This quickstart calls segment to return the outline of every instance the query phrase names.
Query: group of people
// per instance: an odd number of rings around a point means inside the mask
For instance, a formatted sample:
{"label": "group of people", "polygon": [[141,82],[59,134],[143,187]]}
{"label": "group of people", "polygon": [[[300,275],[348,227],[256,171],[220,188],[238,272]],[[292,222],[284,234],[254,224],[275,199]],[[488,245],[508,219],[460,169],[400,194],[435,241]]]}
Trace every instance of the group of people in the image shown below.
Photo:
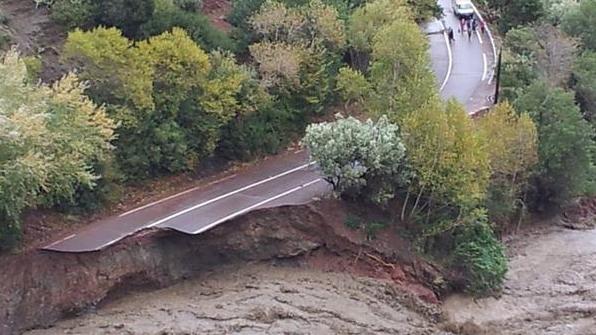
{"label": "group of people", "polygon": [[[485,32],[485,22],[481,19],[477,19],[475,15],[469,17],[463,17],[460,19],[458,31],[461,34],[467,33],[469,39],[471,39],[473,34],[479,28],[482,34],[486,33]],[[455,39],[453,29],[450,26],[447,31],[449,40],[452,43]]]}

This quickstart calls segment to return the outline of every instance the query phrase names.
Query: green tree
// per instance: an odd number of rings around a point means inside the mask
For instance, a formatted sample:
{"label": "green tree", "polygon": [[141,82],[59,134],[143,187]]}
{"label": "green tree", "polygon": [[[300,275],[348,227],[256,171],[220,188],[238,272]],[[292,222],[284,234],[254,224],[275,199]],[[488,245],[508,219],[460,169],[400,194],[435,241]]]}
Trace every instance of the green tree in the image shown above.
{"label": "green tree", "polygon": [[158,35],[171,30],[175,27],[183,28],[191,38],[205,50],[213,50],[217,49],[232,50],[236,49],[235,42],[224,32],[214,27],[211,23],[208,17],[199,12],[184,10],[173,4],[171,0],[155,0],[155,10],[151,18],[140,27],[140,37],[145,38]]}
{"label": "green tree", "polygon": [[405,165],[405,148],[401,140],[398,127],[388,121],[387,117],[383,116],[376,122],[369,120],[362,122],[352,117],[344,118],[338,115],[338,120],[334,122],[325,122],[308,126],[302,142],[310,152],[311,159],[317,161],[327,181],[333,185],[335,191],[345,196],[352,197],[363,197],[378,204],[384,204],[394,197],[396,188],[407,181],[407,175]]}
{"label": "green tree", "polygon": [[587,51],[579,57],[576,62],[573,69],[573,88],[576,93],[576,97],[582,109],[585,118],[591,121],[594,126],[596,126],[596,52]]}
{"label": "green tree", "polygon": [[26,66],[14,51],[10,51],[0,62],[0,75],[3,79],[0,83],[0,99],[3,103],[0,112],[0,181],[0,248],[10,247],[20,232],[20,215],[24,209],[40,205],[51,206],[58,203],[72,202],[78,187],[93,188],[101,177],[92,167],[98,162],[107,160],[110,154],[115,125],[107,116],[104,109],[94,104],[83,94],[85,87],[74,75],[67,75],[51,87],[34,85],[28,82]]}
{"label": "green tree", "polygon": [[140,28],[142,24],[148,21],[152,16],[154,12],[155,6],[154,0],[103,0],[98,2],[96,21],[99,24],[111,27],[116,27],[123,31],[124,35],[130,38],[135,38],[140,36]]}
{"label": "green tree", "polygon": [[499,25],[501,32],[505,33],[511,29],[520,26],[527,25],[536,21],[545,15],[544,5],[543,0],[527,0],[523,1],[511,0],[488,0],[487,2],[490,7],[495,10],[500,18]]}
{"label": "green tree", "polygon": [[337,78],[336,89],[339,93],[341,97],[346,103],[346,109],[351,103],[355,103],[362,107],[363,107],[364,102],[369,96],[371,87],[367,80],[358,70],[354,70],[348,67],[343,67],[339,70]]}
{"label": "green tree", "polygon": [[573,95],[559,88],[553,88],[542,82],[537,82],[530,86],[525,93],[515,101],[516,109],[529,114],[536,123],[539,144],[538,149],[539,162],[533,182],[533,196],[537,207],[542,210],[551,205],[562,205],[574,197],[583,195],[593,192],[596,173],[594,166],[594,130],[591,126],[582,116],[579,109],[575,104]]}
{"label": "green tree", "polygon": [[370,72],[369,81],[373,86],[373,92],[371,96],[369,109],[376,113],[386,113],[394,120],[401,114],[413,112],[430,101],[436,94],[436,88],[434,76],[430,70],[427,50],[428,46],[427,41],[414,21],[400,20],[384,26],[379,30],[373,39],[372,52],[373,59]]}
{"label": "green tree", "polygon": [[561,24],[563,30],[573,36],[580,38],[585,48],[596,51],[596,32],[594,28],[594,17],[596,17],[596,0],[581,0],[579,6],[575,6],[568,10],[566,14],[563,16]]}

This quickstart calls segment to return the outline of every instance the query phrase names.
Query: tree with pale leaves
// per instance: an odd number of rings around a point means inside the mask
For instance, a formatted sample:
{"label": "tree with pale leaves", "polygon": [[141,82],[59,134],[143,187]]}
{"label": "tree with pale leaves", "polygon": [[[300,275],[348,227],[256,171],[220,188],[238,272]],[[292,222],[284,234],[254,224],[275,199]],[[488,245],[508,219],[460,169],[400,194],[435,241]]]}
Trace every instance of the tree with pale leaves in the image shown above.
{"label": "tree with pale leaves", "polygon": [[75,194],[79,188],[93,188],[101,177],[94,169],[95,164],[107,160],[111,154],[115,125],[108,117],[103,107],[98,106],[83,94],[86,88],[75,75],[69,74],[51,86],[31,84],[27,79],[26,66],[15,51],[9,51],[0,62],[0,107],[0,181],[0,249],[10,246],[18,236],[20,231],[20,217],[23,210],[40,205],[51,206],[55,204],[73,202]]}
{"label": "tree with pale leaves", "polygon": [[335,191],[342,195],[350,197],[363,197],[377,204],[384,204],[395,196],[396,188],[407,182],[405,159],[406,149],[401,139],[398,126],[389,122],[387,117],[381,117],[376,123],[369,119],[364,122],[352,117],[344,118],[338,114],[338,119],[333,122],[325,122],[308,126],[302,143],[309,150],[311,159],[317,161],[326,180],[332,184]]}

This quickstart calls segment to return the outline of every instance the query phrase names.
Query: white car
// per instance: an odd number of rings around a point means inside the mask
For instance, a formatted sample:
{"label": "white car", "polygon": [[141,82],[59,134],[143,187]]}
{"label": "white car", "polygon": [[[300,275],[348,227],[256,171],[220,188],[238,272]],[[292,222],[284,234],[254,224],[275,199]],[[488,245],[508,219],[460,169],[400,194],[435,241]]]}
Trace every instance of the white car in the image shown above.
{"label": "white car", "polygon": [[459,18],[463,18],[461,17],[467,18],[472,17],[474,14],[474,9],[472,4],[470,0],[452,0],[453,10],[454,14]]}

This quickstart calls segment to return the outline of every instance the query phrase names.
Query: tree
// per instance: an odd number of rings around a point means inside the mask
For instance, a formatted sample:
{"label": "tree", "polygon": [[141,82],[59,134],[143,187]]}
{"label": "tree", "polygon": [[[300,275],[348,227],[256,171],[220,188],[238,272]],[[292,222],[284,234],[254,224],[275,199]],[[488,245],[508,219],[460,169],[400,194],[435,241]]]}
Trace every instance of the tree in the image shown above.
{"label": "tree", "polygon": [[211,58],[181,29],[177,28],[134,45],[114,28],[98,28],[88,32],[76,31],[70,34],[65,47],[65,56],[77,62],[83,77],[90,80],[90,94],[97,102],[106,104],[108,111],[120,124],[117,155],[119,164],[129,178],[134,179],[191,169],[199,162],[213,153],[218,142],[221,128],[240,113],[245,106],[248,110],[257,108],[259,94],[266,95],[256,84],[253,73],[237,65],[229,54],[214,53]]}
{"label": "tree", "polygon": [[[155,0],[155,9],[153,14],[150,19],[141,26],[139,38],[149,38],[171,30],[175,27],[183,28],[191,38],[204,49],[209,51],[220,48],[226,50],[235,50],[236,46],[234,42],[226,33],[214,27],[211,23],[208,17],[201,13],[196,11],[185,10],[176,5],[170,0]],[[191,4],[194,0],[181,0],[182,2],[187,1]]]}
{"label": "tree", "polygon": [[111,27],[116,27],[123,31],[124,35],[130,38],[136,38],[140,36],[140,28],[142,24],[148,21],[153,15],[155,7],[155,0],[101,0],[98,5],[96,20],[99,24]]}
{"label": "tree", "polygon": [[355,10],[348,20],[347,31],[347,37],[350,47],[351,60],[356,69],[365,72],[368,68],[371,53],[372,53],[373,40],[375,36],[382,27],[396,21],[405,21],[411,18],[411,12],[403,0],[380,0],[376,1],[368,2],[365,5]]}
{"label": "tree", "polygon": [[63,59],[81,70],[80,75],[81,79],[90,82],[89,93],[94,100],[99,103],[123,105],[139,109],[153,108],[151,93],[153,89],[151,79],[151,65],[144,59],[140,59],[132,45],[131,41],[124,37],[118,29],[100,27],[87,32],[77,29],[69,34],[63,50]]}
{"label": "tree", "polygon": [[499,104],[486,115],[479,119],[477,123],[481,136],[490,141],[490,145],[486,146],[491,172],[490,185],[488,190],[487,205],[491,218],[498,223],[507,223],[516,209],[523,205],[522,191],[526,189],[528,180],[534,166],[538,161],[537,150],[537,137],[536,128],[531,118],[526,114],[517,114],[513,108],[507,101]]}
{"label": "tree", "polygon": [[[438,101],[433,101],[414,113],[407,114],[401,122],[404,141],[408,154],[408,161],[413,170],[415,176],[408,188],[402,209],[402,220],[406,219],[406,209],[410,210],[409,218],[413,218],[425,212],[427,217],[426,222],[432,216],[446,210],[450,213],[450,222],[457,224],[458,220],[484,201],[490,174],[489,160],[485,140],[476,131],[472,122],[462,106],[451,100],[443,108]],[[432,235],[451,229],[451,226],[432,231]]]}
{"label": "tree", "polygon": [[406,182],[407,175],[405,171],[405,148],[401,140],[398,127],[388,121],[387,117],[381,117],[376,123],[369,119],[364,123],[352,117],[344,118],[339,115],[337,121],[309,125],[302,143],[309,151],[312,160],[316,160],[322,171],[326,180],[332,184],[335,191],[345,196],[358,197],[363,197],[378,204],[384,204],[395,195],[395,189]]}
{"label": "tree", "polygon": [[523,1],[511,0],[488,0],[488,5],[498,13],[500,18],[499,23],[499,27],[502,32],[505,33],[511,29],[520,26],[526,25],[534,22],[541,18],[545,13],[543,0],[527,0]]}
{"label": "tree", "polygon": [[115,124],[108,118],[104,109],[94,104],[83,94],[85,87],[73,74],[67,75],[51,87],[34,85],[28,82],[26,66],[14,51],[10,51],[0,62],[0,74],[3,79],[0,83],[0,99],[3,103],[0,113],[0,248],[9,247],[21,230],[19,224],[21,214],[24,209],[41,205],[51,206],[58,203],[72,202],[78,187],[93,188],[100,177],[93,169],[94,164],[108,159],[112,147],[110,143],[114,136]]}
{"label": "tree", "polygon": [[585,118],[591,121],[594,127],[596,124],[596,52],[586,51],[577,60],[573,69],[573,87],[576,93],[576,97],[582,109]]}
{"label": "tree", "polygon": [[366,79],[358,70],[354,70],[348,67],[343,67],[339,70],[337,78],[336,89],[346,104],[346,109],[350,103],[355,103],[363,107],[363,104],[370,94],[371,87]]}
{"label": "tree", "polygon": [[561,25],[563,30],[573,36],[580,38],[583,43],[583,46],[587,49],[596,50],[596,32],[593,28],[594,24],[594,17],[596,17],[596,0],[581,0],[579,6],[576,6],[569,9],[562,19]]}
{"label": "tree", "polygon": [[539,162],[535,176],[532,181],[535,204],[540,210],[551,205],[562,205],[574,197],[588,194],[593,191],[596,173],[594,166],[594,156],[595,150],[593,138],[594,130],[588,122],[583,118],[578,108],[575,104],[573,95],[560,88],[553,88],[542,82],[536,82],[529,87],[524,94],[515,101],[516,109],[529,114],[533,119],[537,127],[539,144],[538,149]]}
{"label": "tree", "polygon": [[380,29],[373,39],[372,51],[372,61],[369,80],[374,87],[370,102],[370,110],[377,113],[386,113],[394,121],[402,114],[413,112],[425,104],[437,94],[435,80],[430,68],[427,51],[428,45],[418,26],[412,21],[400,20],[384,26]]}

